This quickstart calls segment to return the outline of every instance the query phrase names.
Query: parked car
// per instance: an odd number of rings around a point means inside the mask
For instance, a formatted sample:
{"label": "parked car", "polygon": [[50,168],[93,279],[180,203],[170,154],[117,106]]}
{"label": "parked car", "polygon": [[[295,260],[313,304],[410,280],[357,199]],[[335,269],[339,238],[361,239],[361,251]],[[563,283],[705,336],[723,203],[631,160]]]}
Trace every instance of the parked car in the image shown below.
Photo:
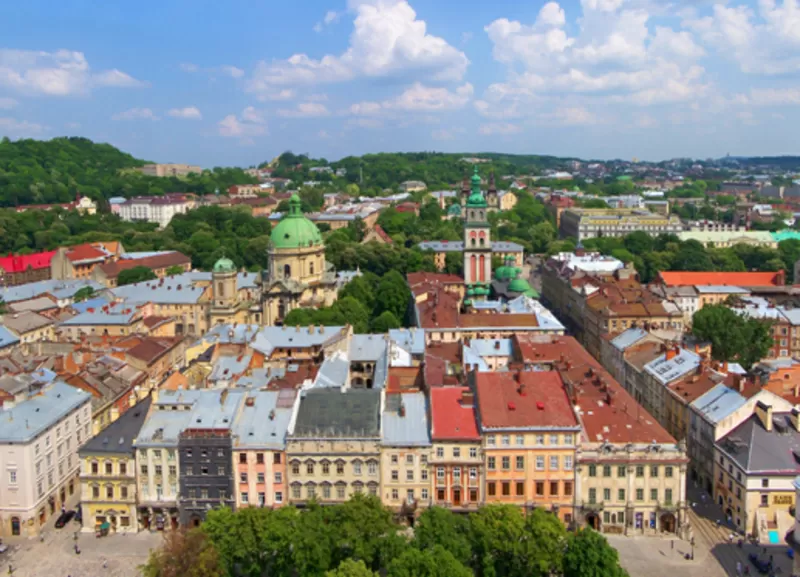
{"label": "parked car", "polygon": [[67,510],[59,516],[55,523],[55,527],[60,529],[64,527],[75,515],[75,510]]}
{"label": "parked car", "polygon": [[767,574],[771,571],[772,567],[772,563],[766,559],[762,559],[756,554],[752,553],[747,556],[756,568],[761,574]]}

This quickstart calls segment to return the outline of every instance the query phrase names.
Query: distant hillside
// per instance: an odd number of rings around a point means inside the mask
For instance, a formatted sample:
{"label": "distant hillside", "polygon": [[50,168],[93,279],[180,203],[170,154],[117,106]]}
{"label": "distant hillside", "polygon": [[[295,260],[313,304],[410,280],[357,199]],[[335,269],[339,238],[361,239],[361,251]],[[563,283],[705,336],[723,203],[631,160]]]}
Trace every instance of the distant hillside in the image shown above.
{"label": "distant hillside", "polygon": [[73,137],[41,141],[29,139],[12,141],[6,138],[0,139],[0,206],[69,202],[78,193],[100,200],[115,196],[158,195],[167,192],[184,192],[213,193],[216,188],[223,190],[232,184],[252,183],[256,181],[239,169],[216,169],[185,179],[147,177],[129,169],[141,166],[147,162],[127,154],[108,144],[95,143],[88,139]]}

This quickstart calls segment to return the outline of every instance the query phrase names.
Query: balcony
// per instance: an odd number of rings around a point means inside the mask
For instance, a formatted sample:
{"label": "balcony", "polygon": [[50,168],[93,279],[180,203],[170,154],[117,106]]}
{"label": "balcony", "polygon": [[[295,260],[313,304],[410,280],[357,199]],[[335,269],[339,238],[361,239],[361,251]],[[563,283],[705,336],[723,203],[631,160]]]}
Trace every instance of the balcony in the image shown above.
{"label": "balcony", "polygon": [[658,503],[658,509],[662,511],[669,512],[676,512],[685,507],[685,504],[682,502],[666,501],[662,501]]}
{"label": "balcony", "polygon": [[599,512],[604,510],[604,501],[584,501],[582,502],[577,502],[576,506],[583,509],[585,511],[590,511]]}

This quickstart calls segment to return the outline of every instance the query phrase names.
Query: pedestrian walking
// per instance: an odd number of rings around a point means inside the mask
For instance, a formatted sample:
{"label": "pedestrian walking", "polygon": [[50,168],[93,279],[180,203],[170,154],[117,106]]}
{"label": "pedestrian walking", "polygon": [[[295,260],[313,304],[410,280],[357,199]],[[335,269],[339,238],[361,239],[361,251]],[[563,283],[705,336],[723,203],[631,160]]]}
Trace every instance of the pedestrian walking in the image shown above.
{"label": "pedestrian walking", "polygon": [[671,549],[674,550],[674,540],[672,540],[671,543]]}
{"label": "pedestrian walking", "polygon": [[742,574],[742,565],[740,561],[737,561],[736,566],[736,572],[737,576],[741,576]]}

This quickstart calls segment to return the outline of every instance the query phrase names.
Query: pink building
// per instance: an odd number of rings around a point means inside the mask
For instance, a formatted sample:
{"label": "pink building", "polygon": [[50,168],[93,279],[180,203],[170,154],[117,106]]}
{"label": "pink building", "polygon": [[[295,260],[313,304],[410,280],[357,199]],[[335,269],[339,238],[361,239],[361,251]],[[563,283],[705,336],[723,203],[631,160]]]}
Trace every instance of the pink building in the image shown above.
{"label": "pink building", "polygon": [[279,507],[288,502],[288,485],[286,477],[286,436],[297,398],[297,392],[293,389],[282,389],[278,390],[259,390],[248,393],[233,426],[233,449],[236,495],[236,507],[260,506]]}

